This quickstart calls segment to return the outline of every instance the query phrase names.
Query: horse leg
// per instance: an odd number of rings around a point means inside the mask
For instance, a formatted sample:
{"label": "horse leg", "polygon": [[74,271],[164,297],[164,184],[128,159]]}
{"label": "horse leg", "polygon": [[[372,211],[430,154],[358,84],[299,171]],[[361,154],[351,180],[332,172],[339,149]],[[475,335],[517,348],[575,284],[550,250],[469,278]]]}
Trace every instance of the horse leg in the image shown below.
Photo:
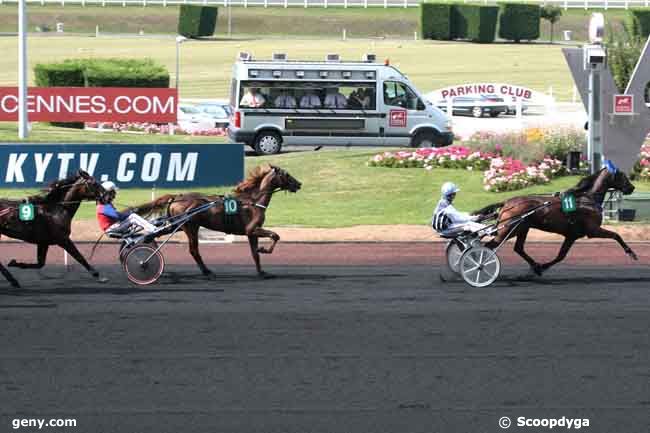
{"label": "horse leg", "polygon": [[260,262],[260,255],[258,245],[258,237],[254,235],[248,235],[249,244],[252,256],[255,263],[256,268],[257,272],[260,277],[265,277],[269,275],[262,270]]}
{"label": "horse leg", "polygon": [[0,265],[0,272],[7,280],[11,284],[13,288],[20,288],[20,284],[18,282],[8,270],[1,264]]}
{"label": "horse leg", "polygon": [[81,253],[80,253],[75,245],[70,238],[66,238],[58,244],[62,248],[87,270],[90,274],[101,282],[109,281],[106,279],[101,277],[98,271],[88,263]]}
{"label": "horse leg", "polygon": [[516,236],[516,240],[514,248],[514,251],[528,263],[531,268],[538,276],[542,275],[543,270],[539,264],[531,257],[525,252],[524,247],[528,232],[529,232],[529,227],[524,225],[518,232]]}
{"label": "horse leg", "polygon": [[10,267],[15,267],[23,269],[41,269],[45,264],[49,245],[45,244],[37,244],[37,263],[27,263],[17,262],[14,258],[9,262],[7,266]]}
{"label": "horse leg", "polygon": [[199,226],[195,224],[187,223],[182,228],[186,235],[188,239],[189,247],[189,251],[204,276],[212,277],[215,275],[211,270],[207,268],[203,261],[199,251],[199,247],[198,236]]}
{"label": "horse leg", "polygon": [[554,265],[558,263],[564,259],[575,242],[578,239],[574,237],[565,237],[564,241],[562,245],[556,258],[549,262],[545,263],[541,265],[541,271],[545,271]]}
{"label": "horse leg", "polygon": [[262,254],[271,254],[280,238],[278,234],[270,230],[267,230],[259,227],[254,230],[252,234],[258,238],[270,238],[272,241],[271,245],[268,249],[264,247],[259,247],[257,251]]}
{"label": "horse leg", "polygon": [[602,227],[598,227],[587,232],[587,236],[590,238],[601,238],[612,239],[616,240],[623,249],[628,256],[635,260],[639,260],[637,256],[633,251],[624,241],[618,233],[604,229]]}

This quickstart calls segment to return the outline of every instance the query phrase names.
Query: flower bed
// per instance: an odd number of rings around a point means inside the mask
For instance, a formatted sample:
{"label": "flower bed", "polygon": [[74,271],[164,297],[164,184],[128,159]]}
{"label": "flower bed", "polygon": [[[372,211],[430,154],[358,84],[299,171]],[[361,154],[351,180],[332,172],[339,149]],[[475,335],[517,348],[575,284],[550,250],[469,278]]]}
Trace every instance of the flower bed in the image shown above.
{"label": "flower bed", "polygon": [[[95,122],[86,123],[86,127],[101,130],[109,130],[115,132],[136,132],[146,134],[161,134],[165,135],[170,133],[170,126],[167,124],[137,123],[133,122],[125,123],[113,122],[115,123]],[[203,136],[224,136],[228,134],[224,128],[214,128],[198,130],[186,130],[182,128],[177,124],[171,125],[174,134],[182,135]]]}
{"label": "flower bed", "polygon": [[478,151],[474,151],[469,148],[458,146],[443,148],[423,148],[413,151],[385,152],[374,156],[368,163],[369,166],[376,167],[407,168],[424,168],[428,170],[435,168],[445,168],[475,170],[485,170],[489,168],[491,159],[496,155]]}
{"label": "flower bed", "polygon": [[641,148],[638,160],[633,169],[633,178],[644,181],[650,181],[650,144],[644,144]]}
{"label": "flower bed", "polygon": [[375,167],[404,168],[422,168],[429,170],[436,168],[446,168],[484,171],[484,178],[483,183],[485,191],[498,192],[515,190],[538,184],[548,183],[552,178],[566,174],[566,171],[559,160],[552,158],[544,158],[541,162],[527,165],[520,160],[508,157],[503,157],[494,153],[488,153],[472,150],[466,147],[458,146],[435,149],[420,149],[413,151],[383,152],[372,157],[368,162],[368,166]]}

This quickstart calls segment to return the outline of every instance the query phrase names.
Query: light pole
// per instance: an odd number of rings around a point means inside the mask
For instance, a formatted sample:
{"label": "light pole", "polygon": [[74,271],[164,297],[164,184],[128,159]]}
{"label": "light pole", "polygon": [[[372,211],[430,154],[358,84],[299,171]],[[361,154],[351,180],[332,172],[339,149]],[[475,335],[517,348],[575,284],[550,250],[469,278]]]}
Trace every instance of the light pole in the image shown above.
{"label": "light pole", "polygon": [[[180,47],[182,43],[189,39],[181,35],[179,35],[175,38],[176,46],[176,57],[175,80],[175,86],[177,93],[177,100],[181,99],[180,98],[179,83],[180,82],[179,78],[180,70]],[[174,135],[174,125],[169,123],[169,135]]]}
{"label": "light pole", "polygon": [[26,139],[28,134],[27,96],[27,19],[26,0],[19,0],[19,18],[18,53],[19,57],[18,62],[18,79],[19,83],[18,100],[18,133],[19,139]]}
{"label": "light pole", "polygon": [[602,97],[601,74],[606,68],[606,52],[602,46],[604,27],[604,16],[600,13],[593,13],[590,21],[589,32],[590,44],[583,47],[584,69],[588,71],[589,75],[588,88],[588,138],[587,142],[588,146],[588,157],[592,174],[601,169],[603,157],[602,124],[601,114],[602,110]]}

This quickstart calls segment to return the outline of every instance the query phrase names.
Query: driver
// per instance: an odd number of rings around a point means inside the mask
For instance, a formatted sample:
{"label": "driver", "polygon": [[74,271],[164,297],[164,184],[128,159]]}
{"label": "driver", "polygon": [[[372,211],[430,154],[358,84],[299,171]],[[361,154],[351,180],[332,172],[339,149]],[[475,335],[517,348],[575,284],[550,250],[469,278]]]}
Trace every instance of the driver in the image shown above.
{"label": "driver", "polygon": [[111,181],[104,181],[102,186],[106,192],[100,201],[97,205],[96,212],[97,219],[100,227],[104,232],[109,232],[119,234],[124,234],[134,225],[138,227],[143,231],[142,234],[149,234],[155,231],[156,227],[148,221],[132,211],[122,212],[118,212],[115,208],[112,203],[116,196],[118,189],[116,185]]}
{"label": "driver", "polygon": [[461,212],[455,209],[452,203],[460,189],[453,182],[447,182],[442,185],[441,191],[442,195],[433,214],[432,223],[432,228],[438,232],[448,231],[460,228],[464,230],[474,232],[482,229],[487,226],[477,222],[481,215],[471,215],[467,213]]}

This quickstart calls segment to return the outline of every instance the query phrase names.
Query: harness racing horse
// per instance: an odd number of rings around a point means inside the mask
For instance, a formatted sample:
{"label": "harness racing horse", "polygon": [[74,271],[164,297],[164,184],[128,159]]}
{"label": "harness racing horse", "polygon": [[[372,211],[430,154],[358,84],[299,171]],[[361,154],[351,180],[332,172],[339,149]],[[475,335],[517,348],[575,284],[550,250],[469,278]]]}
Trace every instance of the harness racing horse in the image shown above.
{"label": "harness racing horse", "polygon": [[[274,192],[281,191],[297,192],[301,187],[301,183],[281,168],[270,165],[258,167],[251,171],[246,179],[235,188],[234,195],[238,203],[238,212],[227,217],[224,206],[224,196],[191,193],[172,195],[165,195],[152,202],[135,207],[134,211],[141,215],[146,215],[166,209],[166,217],[174,217],[213,201],[222,201],[214,206],[192,217],[182,228],[189,241],[189,252],[205,276],[213,277],[214,273],[206,267],[199,252],[198,233],[200,227],[232,234],[247,236],[257,271],[260,276],[266,276],[260,265],[260,254],[271,254],[280,238],[277,233],[262,228],[265,221],[265,214]],[[272,242],[269,248],[258,247],[258,238],[270,238]]]}
{"label": "harness racing horse", "polygon": [[[23,269],[41,269],[45,264],[49,245],[57,245],[61,247],[90,272],[92,276],[103,281],[96,270],[88,263],[78,250],[70,238],[71,230],[71,222],[82,201],[99,199],[104,191],[94,178],[80,169],[76,174],[49,184],[44,194],[29,197],[23,201],[6,199],[0,199],[0,234],[30,243],[37,244],[37,263],[21,263],[13,259],[8,263],[8,267],[15,267]],[[24,203],[32,203],[34,211],[33,220],[29,221],[21,221],[18,214],[18,207]],[[5,267],[0,264],[0,273],[16,288],[20,287],[19,283]]]}
{"label": "harness racing horse", "polygon": [[[625,174],[608,162],[607,167],[592,175],[581,179],[577,185],[566,192],[575,196],[577,208],[570,217],[562,211],[561,197],[553,196],[530,196],[516,197],[500,203],[493,204],[474,213],[485,214],[499,209],[497,224],[503,223],[543,204],[549,200],[550,205],[537,211],[527,218],[513,231],[507,226],[500,229],[494,239],[485,245],[493,249],[508,238],[516,237],[514,249],[530,266],[532,270],[538,275],[563,260],[576,240],[583,237],[615,239],[627,254],[636,261],[638,257],[617,233],[602,228],[602,205],[606,192],[611,189],[621,191],[625,196],[634,192],[634,187]],[[544,264],[539,264],[525,252],[524,247],[527,235],[531,228],[563,235],[564,241],[556,258]]]}

